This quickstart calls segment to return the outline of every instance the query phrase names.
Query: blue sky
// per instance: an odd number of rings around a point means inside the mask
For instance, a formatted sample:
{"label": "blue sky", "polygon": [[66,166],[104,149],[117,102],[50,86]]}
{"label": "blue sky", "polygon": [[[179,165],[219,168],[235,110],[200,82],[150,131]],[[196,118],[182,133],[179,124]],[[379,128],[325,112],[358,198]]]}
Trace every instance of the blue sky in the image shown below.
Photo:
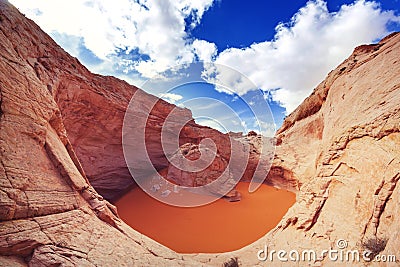
{"label": "blue sky", "polygon": [[[302,7],[306,5],[307,1],[301,0],[270,1],[248,0],[244,6],[242,0],[227,0],[221,1],[212,6],[209,11],[204,14],[201,24],[191,31],[192,36],[215,43],[220,51],[230,47],[247,47],[256,42],[264,42],[262,41],[273,39],[275,32],[275,27],[281,22],[288,22],[295,13]],[[327,5],[330,12],[337,12],[343,4],[350,4],[355,1],[350,0],[328,0]],[[399,10],[400,2],[397,0],[378,1],[384,10]],[[220,23],[225,21],[227,23]]]}
{"label": "blue sky", "polygon": [[[68,52],[77,58],[93,72],[116,76],[180,106],[190,107],[196,120],[203,124],[235,131],[259,130],[254,120],[245,110],[267,110],[263,116],[257,118],[268,130],[267,134],[274,134],[271,125],[280,126],[285,115],[293,111],[326,75],[350,54],[355,46],[376,41],[393,31],[400,31],[399,0],[363,1],[315,0],[311,1],[215,0],[117,0],[111,1],[91,0],[49,1],[9,0],[47,32]],[[204,82],[172,88],[157,89],[148,86],[156,75],[166,71],[170,74],[183,75],[190,65],[200,61],[214,63],[203,66]],[[222,106],[229,107],[242,115],[235,119],[226,115]],[[226,86],[212,86],[208,84],[221,84]],[[204,119],[208,111],[210,120]],[[212,105],[216,99],[219,104]]]}

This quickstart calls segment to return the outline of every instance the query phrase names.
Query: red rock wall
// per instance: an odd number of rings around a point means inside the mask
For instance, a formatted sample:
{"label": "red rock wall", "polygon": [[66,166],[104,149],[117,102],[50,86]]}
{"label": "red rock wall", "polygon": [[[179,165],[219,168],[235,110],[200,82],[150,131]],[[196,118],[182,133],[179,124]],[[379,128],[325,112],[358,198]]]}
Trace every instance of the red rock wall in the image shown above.
{"label": "red rock wall", "polygon": [[[124,91],[118,96],[93,92],[87,83],[82,82],[82,90],[76,87],[81,79],[85,80],[84,74],[95,77],[91,82],[109,81],[114,79],[90,74],[72,58],[64,52],[32,22],[28,20],[6,1],[0,0],[0,266],[149,266],[186,265],[199,266],[190,259],[183,260],[181,256],[136,232],[119,220],[115,208],[96,192],[86,178],[84,169],[80,165],[80,161],[76,156],[63,122],[67,112],[81,112],[78,102],[82,105],[86,103],[78,95],[99,100],[98,97],[108,97],[110,102],[119,97],[126,97]],[[72,108],[61,115],[58,104],[67,102],[55,101],[57,90],[65,92],[66,80],[70,81],[71,90]],[[76,76],[68,72],[71,63],[82,71]],[[75,128],[78,124],[76,113],[68,127]],[[107,115],[96,114],[97,118],[106,119]],[[79,143],[79,136],[71,135],[75,142]],[[95,139],[89,139],[96,141],[94,147],[102,143]],[[115,129],[111,127],[106,131],[111,133]],[[86,153],[85,147],[78,153]],[[128,89],[133,91],[133,87],[125,85]],[[114,112],[109,117],[118,117]]]}
{"label": "red rock wall", "polygon": [[[133,180],[126,166],[122,148],[122,125],[125,112],[132,95],[136,92],[137,88],[123,81],[113,77],[97,75],[90,72],[74,58],[69,55],[35,24],[28,20],[24,20],[11,26],[4,25],[3,34],[7,37],[3,41],[16,52],[18,58],[29,65],[38,83],[42,85],[53,98],[60,112],[70,142],[92,186],[102,195],[108,199],[115,199],[134,184]],[[191,120],[191,112],[186,109],[181,109],[160,99],[150,114],[146,129],[146,140],[150,157],[157,169],[168,167],[168,162],[163,153],[160,139],[161,127],[164,120],[173,109],[180,109],[181,120]],[[201,139],[208,137],[214,139],[222,156],[229,159],[230,151],[226,149],[229,137],[207,127],[200,126],[191,121],[180,132],[181,144],[190,142],[198,144]],[[158,99],[153,96],[144,93],[143,105]],[[3,24],[8,23],[6,18]]]}
{"label": "red rock wall", "polygon": [[[274,250],[296,251],[313,250],[319,253],[326,248],[345,252],[355,250],[359,251],[361,260],[348,262],[339,260],[333,261],[327,257],[315,260],[315,265],[320,266],[352,265],[359,266],[395,266],[399,265],[400,227],[400,217],[398,212],[400,201],[400,70],[400,32],[388,36],[377,44],[360,46],[355,49],[353,54],[328,75],[314,91],[293,113],[288,116],[277,135],[277,144],[275,157],[269,177],[279,183],[297,186],[297,200],[275,229],[252,245],[224,256],[239,256],[239,260],[249,265],[255,265],[260,263],[255,256],[255,252],[268,246],[269,251]],[[362,259],[362,254],[368,247],[364,244],[369,241],[386,240],[386,244],[379,253],[385,256],[394,254],[397,258],[397,262],[378,262],[368,263]],[[281,266],[282,263],[275,258],[275,263],[268,261],[262,264]],[[337,241],[344,239],[346,247],[340,250]],[[221,264],[221,255],[211,262]],[[214,256],[208,255],[207,262]],[[300,267],[307,262],[299,262]]]}

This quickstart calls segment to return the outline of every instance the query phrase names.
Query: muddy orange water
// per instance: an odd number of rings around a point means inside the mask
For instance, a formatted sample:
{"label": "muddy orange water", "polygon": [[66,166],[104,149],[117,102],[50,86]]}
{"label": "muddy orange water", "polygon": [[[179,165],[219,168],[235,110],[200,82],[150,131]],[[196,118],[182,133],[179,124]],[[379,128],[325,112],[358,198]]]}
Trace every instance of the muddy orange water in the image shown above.
{"label": "muddy orange water", "polygon": [[275,227],[291,205],[295,202],[295,195],[285,190],[279,190],[271,186],[263,185],[254,193],[248,193],[248,183],[240,182],[236,189],[242,193],[242,200],[238,202],[231,202],[221,199],[205,206],[190,208],[175,207],[160,202],[149,196],[139,188],[135,188],[118,200],[116,204],[120,217],[133,228],[140,232],[177,252],[184,253],[199,253],[226,252],[241,248],[255,241],[264,235],[270,230]]}

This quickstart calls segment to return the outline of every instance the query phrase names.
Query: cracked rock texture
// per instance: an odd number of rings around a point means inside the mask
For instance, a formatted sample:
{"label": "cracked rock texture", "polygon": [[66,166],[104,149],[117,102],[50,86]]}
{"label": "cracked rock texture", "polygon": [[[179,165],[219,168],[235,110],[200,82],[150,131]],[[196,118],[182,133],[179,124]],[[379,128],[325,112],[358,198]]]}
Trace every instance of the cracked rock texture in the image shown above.
{"label": "cracked rock texture", "polygon": [[[89,181],[86,172],[91,175],[92,182],[102,189],[96,180],[102,179],[96,173],[99,168],[102,173],[113,172],[113,177],[123,176],[122,158],[106,155],[108,150],[113,155],[113,143],[94,149],[100,142],[95,142],[101,132],[105,138],[118,136],[118,126],[98,123],[94,130],[108,126],[90,137],[92,123],[85,126],[79,125],[78,120],[85,123],[98,118],[100,122],[116,120],[122,116],[124,105],[135,88],[114,78],[92,75],[75,59],[69,56],[31,21],[27,19],[6,1],[0,0],[0,6],[0,148],[0,266],[143,266],[200,265],[190,259],[186,259],[133,230],[119,219],[115,207],[97,193]],[[108,107],[111,111],[88,115],[91,105],[99,104],[105,99],[109,100],[96,108]],[[90,147],[93,157],[101,157],[90,166],[90,158],[84,157]],[[110,85],[118,85],[120,89],[118,94],[106,91]],[[116,165],[107,166],[110,160]],[[119,99],[123,104],[119,105],[115,99]],[[86,142],[88,146],[79,145]]]}
{"label": "cracked rock texture", "polygon": [[[114,200],[135,185],[126,165],[122,145],[122,126],[125,113],[132,95],[138,94],[140,100],[138,104],[141,108],[136,109],[130,115],[134,117],[133,126],[143,123],[146,127],[146,145],[149,156],[155,168],[161,170],[169,166],[161,144],[161,131],[162,127],[168,137],[165,146],[178,135],[179,143],[175,147],[187,143],[199,144],[202,139],[207,138],[213,139],[219,154],[228,161],[230,154],[230,140],[229,136],[211,128],[197,125],[194,121],[190,110],[179,108],[114,77],[97,75],[90,72],[75,58],[70,56],[34,23],[20,14],[4,0],[2,0],[1,16],[2,50],[1,57],[8,68],[21,72],[21,78],[13,78],[14,83],[25,82],[33,95],[32,87],[41,86],[42,93],[33,97],[20,93],[18,87],[14,87],[14,97],[25,97],[26,101],[38,103],[43,112],[57,114],[45,120],[54,120],[55,124],[62,124],[58,132],[63,131],[64,141],[68,138],[69,147],[73,149],[77,164],[85,173],[87,178],[96,191],[108,200]],[[42,128],[26,130],[29,134],[44,138],[45,128],[42,124]],[[143,155],[139,154],[134,166],[140,168]],[[257,166],[258,156],[253,154],[251,164]],[[163,127],[163,123],[168,117],[171,123],[167,127]],[[3,72],[3,76],[12,77],[8,69]],[[134,148],[139,141],[138,137],[131,141]],[[44,101],[51,101],[52,111],[48,106]],[[251,177],[251,168],[245,174]]]}
{"label": "cracked rock texture", "polygon": [[[276,153],[270,174],[276,180],[298,190],[296,201],[275,229],[256,242],[238,251],[215,256],[209,255],[199,255],[195,257],[211,264],[221,264],[231,257],[238,257],[240,262],[249,266],[282,265],[275,255],[274,262],[261,262],[257,260],[256,252],[268,246],[269,250],[302,250],[314,249],[318,254],[325,249],[338,249],[336,242],[341,239],[347,240],[346,250],[364,250],[363,243],[370,239],[383,239],[388,241],[381,255],[396,255],[397,261],[392,263],[366,262],[331,262],[327,256],[311,262],[311,266],[337,266],[337,263],[364,266],[398,266],[400,262],[400,218],[399,214],[400,200],[400,33],[395,33],[386,37],[377,44],[357,47],[351,56],[330,73],[324,81],[316,87],[313,93],[291,114],[287,117],[283,125],[278,131]],[[290,266],[306,266],[304,262],[288,262]]]}
{"label": "cracked rock texture", "polygon": [[[400,245],[399,215],[400,191],[398,184],[400,165],[400,34],[389,35],[378,44],[358,46],[351,56],[335,69],[293,113],[287,117],[276,137],[276,154],[267,180],[271,183],[297,192],[297,201],[274,230],[256,242],[240,250],[224,254],[179,255],[131,229],[119,219],[116,209],[106,199],[112,200],[134,185],[123,158],[121,136],[122,120],[130,98],[136,91],[143,94],[143,106],[158,99],[118,79],[92,74],[74,58],[67,54],[33,22],[27,19],[5,0],[0,0],[0,247],[0,266],[190,266],[209,265],[218,266],[236,256],[243,266],[267,265],[257,260],[257,251],[265,246],[276,250],[335,249],[338,238],[347,240],[349,249],[362,249],[361,243],[371,238],[388,239],[382,254],[394,254],[400,259],[398,252]],[[187,122],[180,133],[179,145],[190,143],[197,147],[202,139],[211,137],[216,145],[221,164],[229,160],[229,136],[212,129],[196,125],[191,119],[191,113],[160,100],[151,111],[146,126],[146,135],[152,162],[160,170],[168,168],[168,162],[161,149],[160,138],[162,123],[173,108],[178,113],[180,120]],[[249,136],[240,141],[250,145],[251,159],[243,179],[249,180],[258,162],[257,137]],[[334,265],[326,258],[321,258],[310,265]],[[270,265],[283,265],[275,259]],[[143,120],[138,111],[138,119]]]}
{"label": "cracked rock texture", "polygon": [[[134,111],[135,123],[144,122],[146,126],[146,145],[151,160],[158,171],[167,168],[169,164],[161,146],[161,129],[168,116],[172,126],[163,129],[172,138],[177,136],[179,144],[192,143],[198,146],[202,139],[212,138],[221,162],[230,160],[230,136],[210,128],[198,125],[193,120],[190,110],[178,108],[116,78],[93,74],[61,48],[32,21],[26,18],[15,8],[5,0],[0,0],[0,105],[0,151],[1,155],[0,168],[0,225],[0,263],[7,266],[12,265],[94,265],[98,266],[123,265],[196,265],[200,264],[173,252],[127,227],[118,217],[115,207],[108,201],[117,198],[134,184],[125,162],[122,149],[122,124],[126,109],[133,94],[140,94],[139,105],[152,108],[145,115],[142,108]],[[259,159],[258,152],[251,154],[251,166],[256,166]],[[251,177],[253,170],[249,167],[244,177]],[[140,168],[140,156],[134,167]],[[238,197],[233,190],[228,197]],[[176,116],[169,116],[173,110]]]}

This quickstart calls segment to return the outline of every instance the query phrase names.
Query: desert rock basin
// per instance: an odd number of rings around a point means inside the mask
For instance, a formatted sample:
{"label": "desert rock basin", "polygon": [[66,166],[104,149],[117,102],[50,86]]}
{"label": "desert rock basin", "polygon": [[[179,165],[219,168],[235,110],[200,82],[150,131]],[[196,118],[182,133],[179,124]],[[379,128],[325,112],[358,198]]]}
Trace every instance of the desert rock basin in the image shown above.
{"label": "desert rock basin", "polygon": [[[168,207],[152,199],[136,188],[118,201],[118,213],[112,203],[135,184],[124,158],[121,139],[123,118],[130,99],[135,92],[142,92],[141,106],[146,107],[158,98],[113,77],[94,74],[67,53],[36,25],[5,0],[0,0],[0,266],[222,266],[236,257],[241,266],[283,266],[279,261],[260,262],[256,254],[265,247],[277,251],[338,249],[337,240],[346,241],[347,250],[372,250],[382,255],[395,255],[397,260],[387,264],[375,262],[340,262],[336,265],[327,257],[310,262],[288,262],[288,266],[400,266],[400,222],[400,33],[393,33],[375,44],[360,46],[322,81],[295,111],[288,115],[274,138],[276,148],[266,182],[296,192],[296,204],[292,194],[264,186],[253,194],[246,194],[246,184],[238,185],[243,199],[235,204],[220,200],[211,205],[192,210]],[[194,152],[201,139],[213,138],[223,163],[229,161],[229,136],[213,129],[198,125],[191,118],[191,112],[160,100],[152,111],[151,120],[146,127],[149,138],[149,153],[156,170],[163,170],[169,167],[160,142],[161,125],[173,108],[181,111],[175,122],[188,122],[180,134],[180,145],[194,143]],[[242,181],[250,181],[252,172],[258,162],[257,149],[253,146],[256,152],[250,155],[251,161]],[[223,253],[185,254],[175,252],[207,252],[231,251]],[[142,110],[138,110],[136,121],[144,120]],[[285,208],[281,200],[283,193],[287,194]],[[256,137],[246,137],[250,142]],[[125,221],[138,231],[133,230]]]}
{"label": "desert rock basin", "polygon": [[232,251],[244,247],[259,239],[276,226],[288,209],[295,201],[295,194],[291,192],[263,184],[258,190],[252,193],[248,192],[248,183],[240,182],[237,187],[242,196],[241,201],[231,202],[221,199],[209,204],[199,207],[184,208],[172,206],[162,203],[148,195],[138,187],[135,188],[121,198],[116,203],[120,217],[130,226],[140,232],[179,253],[216,253]]}

